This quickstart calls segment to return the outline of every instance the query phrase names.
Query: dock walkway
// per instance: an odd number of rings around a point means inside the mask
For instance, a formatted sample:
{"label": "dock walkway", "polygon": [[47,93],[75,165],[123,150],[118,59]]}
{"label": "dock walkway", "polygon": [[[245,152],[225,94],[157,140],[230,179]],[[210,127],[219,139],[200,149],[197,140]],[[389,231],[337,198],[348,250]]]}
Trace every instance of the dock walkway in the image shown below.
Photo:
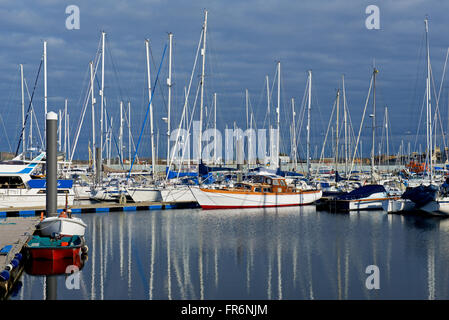
{"label": "dock walkway", "polygon": [[[0,271],[4,270],[14,257],[16,253],[19,253],[28,239],[29,235],[33,234],[36,228],[35,227],[39,220],[39,217],[8,217],[6,218],[0,218],[0,249],[6,246],[10,245],[12,246],[9,252],[5,255],[0,255]],[[19,268],[14,270],[9,281],[4,281],[0,282],[0,300],[2,300],[7,293],[9,289],[13,286],[15,281],[19,278],[23,268]]]}

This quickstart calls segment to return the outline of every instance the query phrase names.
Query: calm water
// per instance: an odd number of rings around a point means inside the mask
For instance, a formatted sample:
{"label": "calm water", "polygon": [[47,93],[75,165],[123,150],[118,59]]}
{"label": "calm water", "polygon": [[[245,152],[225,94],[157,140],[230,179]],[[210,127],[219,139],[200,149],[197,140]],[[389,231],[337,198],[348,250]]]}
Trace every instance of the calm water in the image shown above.
{"label": "calm water", "polygon": [[[305,207],[259,210],[222,210],[218,211],[182,210],[115,212],[100,214],[82,214],[82,218],[88,225],[86,237],[89,248],[89,256],[80,272],[80,289],[71,290],[66,288],[64,275],[58,276],[57,299],[449,299],[449,220],[412,216],[388,215],[383,212],[365,212],[345,214],[333,214],[315,210],[314,205]],[[21,288],[12,299],[45,299],[45,277],[23,274]],[[364,284],[369,275],[364,272],[368,265],[378,265],[380,273],[380,290],[368,290]]]}

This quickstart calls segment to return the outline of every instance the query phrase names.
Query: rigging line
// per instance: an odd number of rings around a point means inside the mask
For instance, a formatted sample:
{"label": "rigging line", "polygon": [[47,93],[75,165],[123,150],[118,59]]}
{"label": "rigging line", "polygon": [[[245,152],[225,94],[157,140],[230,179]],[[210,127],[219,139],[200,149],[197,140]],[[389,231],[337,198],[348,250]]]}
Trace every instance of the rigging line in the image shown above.
{"label": "rigging line", "polygon": [[321,163],[322,159],[324,162],[324,152],[326,144],[329,131],[333,118],[334,111],[335,111],[336,102],[334,99],[334,101],[330,117],[328,124],[328,126],[323,144],[322,148],[318,165],[321,165],[322,161]]}
{"label": "rigging line", "polygon": [[43,57],[42,57],[40,62],[36,77],[34,85],[32,94],[30,100],[27,112],[24,123],[21,130],[18,144],[16,149],[15,156],[19,155],[18,154],[18,151],[20,147],[23,137],[23,132],[27,122],[29,113],[34,96],[35,91],[36,89],[37,83],[42,65],[43,63]]}
{"label": "rigging line", "polygon": [[425,105],[426,96],[424,93],[423,98],[421,109],[421,111],[418,123],[418,127],[416,133],[415,139],[414,150],[416,150],[417,143],[418,141],[418,136],[421,134],[419,133],[422,119],[424,107]]}
{"label": "rigging line", "polygon": [[304,156],[305,151],[303,147],[303,144],[301,144],[300,145],[302,128],[304,120],[306,109],[306,101],[308,89],[308,79],[306,79],[306,83],[301,104],[300,114],[299,114],[297,126],[296,125],[297,130],[296,134],[297,138],[297,143],[296,147],[302,151],[302,152]]}
{"label": "rigging line", "polygon": [[[165,109],[166,113],[168,113],[168,105],[165,99],[165,92],[164,90],[165,88],[166,87],[159,83],[157,89],[159,90],[160,96],[162,100],[163,105]],[[153,65],[153,69],[155,69],[156,65],[152,51],[151,46],[149,46],[150,55],[151,61]]]}
{"label": "rigging line", "polygon": [[[33,112],[34,117],[36,126],[37,127],[37,131],[41,142],[41,147],[43,150],[44,144],[43,139],[41,133],[38,122],[36,116],[36,112],[35,112],[33,104],[31,103],[31,109]],[[31,101],[31,98],[28,87],[26,80],[27,79],[24,79],[25,87],[27,92],[28,98]],[[32,119],[29,121],[31,122],[34,120]]]}
{"label": "rigging line", "polygon": [[150,99],[142,126],[142,128],[139,137],[134,155],[133,160],[130,167],[127,179],[129,179],[136,156],[141,140],[142,136],[148,116],[149,111],[154,95],[154,93],[158,80],[165,54],[167,46],[167,43],[164,47],[160,65],[159,66],[158,72],[156,77],[154,86],[153,86],[151,95]]}
{"label": "rigging line", "polygon": [[[189,110],[187,110],[189,95],[190,97],[190,92],[194,74],[196,67],[203,37],[204,33],[204,30],[202,30],[198,44],[194,62],[189,82],[189,85],[187,91],[185,95],[185,100],[183,108],[183,112],[178,128],[182,128],[182,124],[184,116],[184,113]],[[198,95],[198,91],[200,86],[198,86],[197,92],[195,100],[194,108],[195,110],[196,100]],[[181,130],[178,130],[178,134],[176,138],[176,142],[179,138],[179,131]],[[194,111],[190,113],[193,120]],[[170,166],[171,166],[173,159],[173,154],[170,162]],[[167,179],[168,175],[167,177],[166,175],[166,181]],[[190,128],[190,123],[189,126]]]}
{"label": "rigging line", "polygon": [[[444,147],[446,148],[446,147],[445,132],[444,134],[439,107],[439,102],[442,85],[444,81],[444,75],[445,71],[443,71],[442,78],[441,77],[440,87],[439,91],[438,96],[436,95],[435,86],[432,68],[430,65],[431,76],[433,87],[434,94],[436,101],[436,107],[435,109],[434,124],[437,120],[437,114],[440,124],[440,125],[442,137]],[[435,132],[434,143],[435,141],[435,146],[436,148],[437,132],[437,125],[435,125],[434,134]],[[446,65],[447,59],[449,52],[449,47],[446,55],[446,59],[443,70],[447,69],[446,68]]]}
{"label": "rigging line", "polygon": [[[197,89],[194,102],[192,111],[190,115],[190,119],[187,130],[187,137],[189,140],[190,134],[190,130],[193,122],[193,118],[195,111],[197,103],[197,101],[199,93],[201,80],[200,79]],[[182,152],[181,165],[184,157],[186,152],[186,148],[184,147]],[[174,160],[174,152],[173,152],[170,160],[170,164],[169,169],[172,165]],[[186,116],[185,111],[186,111],[184,108],[180,123],[180,128],[183,118]],[[176,144],[178,144],[180,130],[179,129],[177,135],[176,140]],[[177,173],[177,177],[178,179],[181,171],[181,166],[180,167]],[[167,180],[168,179],[168,175],[167,174],[166,179]],[[185,146],[185,141],[183,141],[184,146]],[[187,143],[187,146],[189,146],[189,143]]]}
{"label": "rigging line", "polygon": [[[76,130],[76,134],[74,143],[73,143],[71,152],[70,153],[70,159],[68,169],[69,170],[71,165],[79,137],[81,131],[81,127],[87,110],[88,104],[91,94],[91,86],[90,81],[89,79],[88,88],[85,95],[84,102],[84,104],[80,116]],[[97,70],[99,62],[100,61],[98,51],[95,59],[96,62],[95,75]]]}
{"label": "rigging line", "polygon": [[362,116],[361,122],[358,135],[356,144],[355,145],[354,155],[353,155],[351,163],[351,168],[349,172],[349,177],[351,176],[353,169],[355,158],[359,143],[360,139],[361,132],[363,127],[363,122],[365,117],[366,111],[368,104],[372,87],[374,75],[372,75],[371,78],[370,84],[367,97],[366,98],[364,110]]}
{"label": "rigging line", "polygon": [[[115,63],[112,54],[112,50],[110,47],[109,42],[105,42],[105,46],[106,48],[106,45],[108,50],[104,49],[109,53],[110,60],[111,58],[112,69],[114,73],[115,78],[114,79],[116,82],[118,88],[120,100],[124,101],[125,99],[123,98],[124,96],[122,88],[119,81],[120,77],[119,73],[118,68]],[[128,101],[130,98],[128,90],[124,90],[127,91]]]}

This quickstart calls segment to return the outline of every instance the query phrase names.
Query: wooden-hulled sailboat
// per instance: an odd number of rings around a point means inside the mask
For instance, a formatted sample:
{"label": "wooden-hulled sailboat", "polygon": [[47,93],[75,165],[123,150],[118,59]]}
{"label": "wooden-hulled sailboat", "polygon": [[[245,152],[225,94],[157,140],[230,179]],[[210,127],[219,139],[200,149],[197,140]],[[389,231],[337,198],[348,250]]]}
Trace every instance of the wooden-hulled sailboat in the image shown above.
{"label": "wooden-hulled sailboat", "polygon": [[295,206],[311,204],[320,199],[322,195],[322,190],[311,190],[297,191],[293,186],[288,186],[284,178],[275,176],[261,175],[257,175],[247,182],[236,183],[233,187],[227,187],[219,189],[211,189],[196,187],[190,187],[191,192],[202,209],[226,209],[249,208],[279,207],[288,206]]}

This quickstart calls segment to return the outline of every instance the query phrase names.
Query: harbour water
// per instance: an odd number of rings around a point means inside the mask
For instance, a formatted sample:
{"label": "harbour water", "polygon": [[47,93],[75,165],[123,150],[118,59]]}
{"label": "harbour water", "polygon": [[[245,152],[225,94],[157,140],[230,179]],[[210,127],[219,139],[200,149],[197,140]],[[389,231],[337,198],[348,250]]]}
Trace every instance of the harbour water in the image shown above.
{"label": "harbour water", "polygon": [[[99,300],[103,299],[176,300],[193,299],[372,299],[449,299],[449,271],[447,267],[449,260],[449,220],[419,216],[389,215],[382,211],[360,212],[338,214],[315,210],[315,205],[291,208],[204,211],[200,209],[122,212],[83,214],[81,219],[88,224],[85,237],[89,248],[88,259],[79,274],[79,289],[66,287],[66,275],[57,276],[57,299]],[[46,276],[34,276],[24,273],[21,279],[21,287],[10,299],[15,300],[41,300],[46,298]],[[365,271],[370,264],[379,267],[379,289],[367,290],[366,281],[370,274]]]}

